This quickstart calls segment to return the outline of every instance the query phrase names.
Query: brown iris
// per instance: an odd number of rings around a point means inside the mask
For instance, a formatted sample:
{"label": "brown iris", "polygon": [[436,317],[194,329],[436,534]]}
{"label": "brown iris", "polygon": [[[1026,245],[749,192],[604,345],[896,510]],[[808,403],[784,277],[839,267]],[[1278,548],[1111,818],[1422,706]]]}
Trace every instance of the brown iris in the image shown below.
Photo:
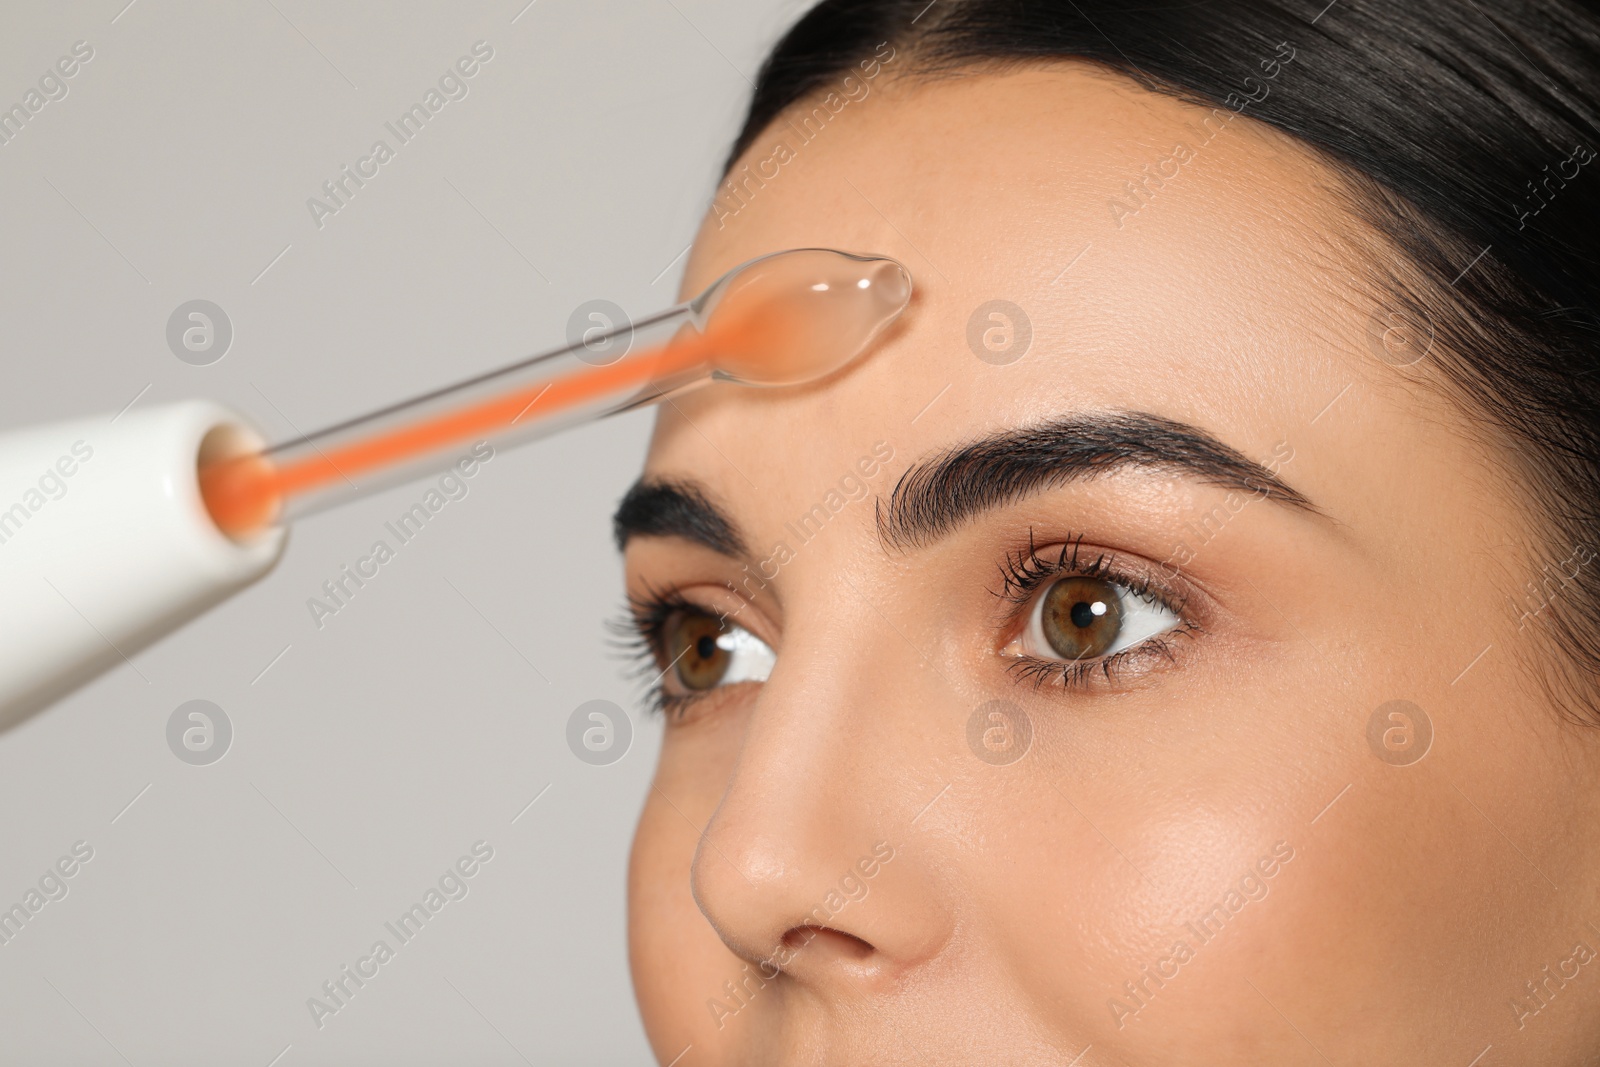
{"label": "brown iris", "polygon": [[714,688],[725,675],[732,658],[731,652],[718,644],[717,638],[730,629],[715,616],[699,611],[686,609],[675,613],[667,622],[663,633],[666,652],[677,680],[689,690],[704,690]]}
{"label": "brown iris", "polygon": [[1115,584],[1102,580],[1083,576],[1059,580],[1046,591],[1041,606],[1041,629],[1052,650],[1066,660],[1079,660],[1104,655],[1114,644],[1122,629],[1123,615]]}

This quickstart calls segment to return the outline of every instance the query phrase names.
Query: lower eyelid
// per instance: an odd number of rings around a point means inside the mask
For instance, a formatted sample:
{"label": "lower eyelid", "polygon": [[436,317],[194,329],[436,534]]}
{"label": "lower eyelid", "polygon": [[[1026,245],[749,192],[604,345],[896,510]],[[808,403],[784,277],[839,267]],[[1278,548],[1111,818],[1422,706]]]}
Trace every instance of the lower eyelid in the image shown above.
{"label": "lower eyelid", "polygon": [[[1053,680],[1068,689],[1086,690],[1098,685],[1114,686],[1138,682],[1160,668],[1161,661],[1175,665],[1178,653],[1177,644],[1203,632],[1202,627],[1185,619],[1178,626],[1147,638],[1130,647],[1108,655],[1078,661],[1052,660],[1026,655],[1009,655],[1006,671],[1032,677],[1036,688]],[[1136,665],[1150,663],[1150,667],[1129,678],[1125,672],[1138,669]]]}
{"label": "lower eyelid", "polygon": [[696,716],[715,712],[719,703],[737,699],[744,687],[754,685],[759,686],[759,682],[742,681],[724,685],[720,684],[710,689],[684,692],[680,694],[664,693],[657,703],[659,709],[670,724],[676,725],[688,721],[692,712]]}

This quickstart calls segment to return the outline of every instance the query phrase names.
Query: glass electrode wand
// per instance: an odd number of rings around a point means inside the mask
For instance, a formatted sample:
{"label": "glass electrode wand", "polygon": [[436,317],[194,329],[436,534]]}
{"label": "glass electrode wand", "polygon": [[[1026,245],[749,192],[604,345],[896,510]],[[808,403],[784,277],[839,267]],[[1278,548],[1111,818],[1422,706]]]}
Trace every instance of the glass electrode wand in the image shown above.
{"label": "glass electrode wand", "polygon": [[859,356],[908,305],[913,287],[909,273],[895,260],[822,249],[798,249],[765,255],[735,268],[685,304],[300,438],[269,447],[229,410],[205,401],[192,401],[0,434],[0,668],[0,730],[25,717],[266,574],[282,552],[288,522],[450,465],[478,441],[510,445],[652,403],[715,380],[767,387],[805,384],[835,372]]}
{"label": "glass electrode wand", "polygon": [[854,359],[904,308],[910,296],[910,276],[897,261],[820,249],[798,249],[764,256],[731,270],[692,301],[640,321],[588,336],[578,342],[263,451],[212,457],[200,468],[201,494],[214,520],[229,536],[240,537],[446,466],[474,441],[514,442],[544,435],[615,412],[655,402],[670,394],[716,379],[761,386],[795,385],[821,378]]}

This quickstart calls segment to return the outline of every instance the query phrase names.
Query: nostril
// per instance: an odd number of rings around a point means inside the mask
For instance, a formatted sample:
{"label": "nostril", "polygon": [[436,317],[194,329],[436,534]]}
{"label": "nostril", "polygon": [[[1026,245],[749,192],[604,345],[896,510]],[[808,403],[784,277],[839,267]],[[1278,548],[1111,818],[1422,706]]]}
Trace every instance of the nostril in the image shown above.
{"label": "nostril", "polygon": [[821,950],[836,957],[852,960],[860,960],[872,955],[876,950],[870,943],[856,936],[827,927],[805,924],[789,929],[781,938],[782,944],[793,952],[805,948],[812,951]]}

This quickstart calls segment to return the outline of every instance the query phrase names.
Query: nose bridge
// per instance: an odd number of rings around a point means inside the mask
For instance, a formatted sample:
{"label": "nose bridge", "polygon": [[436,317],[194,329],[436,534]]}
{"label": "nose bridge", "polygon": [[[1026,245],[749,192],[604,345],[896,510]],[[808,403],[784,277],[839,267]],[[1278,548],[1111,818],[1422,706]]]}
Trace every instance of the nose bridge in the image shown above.
{"label": "nose bridge", "polygon": [[[757,698],[723,799],[706,827],[691,872],[698,905],[733,951],[750,960],[768,960],[798,940],[809,944],[804,963],[783,969],[817,975],[843,959],[869,971],[910,966],[935,954],[950,932],[949,918],[915,848],[913,819],[927,790],[930,731],[915,729],[922,688],[914,679],[926,671],[883,618],[846,588],[819,597],[815,610],[798,604],[787,620],[785,641],[776,666]],[[811,942],[817,929],[836,931],[852,941],[830,938],[820,948]]]}

